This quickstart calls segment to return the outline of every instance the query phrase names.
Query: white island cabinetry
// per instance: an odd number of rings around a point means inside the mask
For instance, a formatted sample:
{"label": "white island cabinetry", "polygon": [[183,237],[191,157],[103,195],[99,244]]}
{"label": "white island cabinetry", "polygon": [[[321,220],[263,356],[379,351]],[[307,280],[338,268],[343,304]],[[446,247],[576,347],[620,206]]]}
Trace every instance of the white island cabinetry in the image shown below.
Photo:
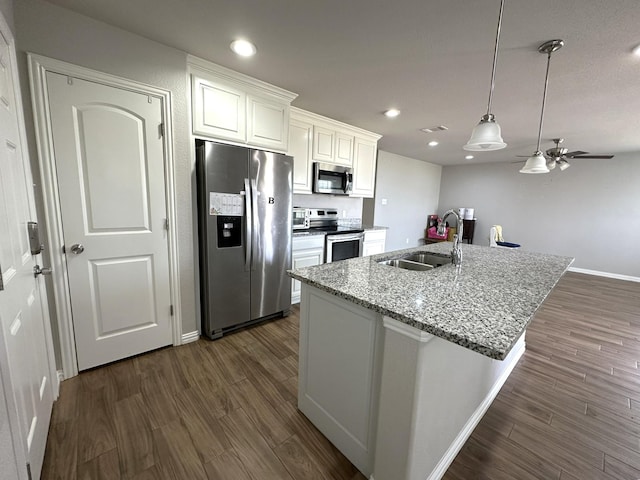
{"label": "white island cabinetry", "polygon": [[298,407],[311,421],[366,477],[378,480],[439,480],[490,405],[525,349],[525,331],[533,315],[571,263],[572,258],[526,252],[500,251],[490,248],[463,244],[463,265],[440,264],[432,258],[431,270],[411,271],[388,265],[387,261],[425,255],[441,258],[450,254],[450,244],[437,244],[341,261],[292,271],[292,277],[301,281]]}

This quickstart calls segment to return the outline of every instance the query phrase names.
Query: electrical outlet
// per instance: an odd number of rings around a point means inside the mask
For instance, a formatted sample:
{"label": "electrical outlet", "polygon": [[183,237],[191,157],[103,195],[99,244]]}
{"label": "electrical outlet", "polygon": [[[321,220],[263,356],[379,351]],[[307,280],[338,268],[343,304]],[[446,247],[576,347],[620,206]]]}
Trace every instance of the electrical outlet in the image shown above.
{"label": "electrical outlet", "polygon": [[409,238],[406,238],[406,244],[409,244]]}
{"label": "electrical outlet", "polygon": [[342,213],[343,218],[346,218],[347,214],[347,211],[345,210],[343,210]]}
{"label": "electrical outlet", "polygon": [[383,205],[387,205],[387,200],[386,198],[382,198],[381,200],[381,204]]}

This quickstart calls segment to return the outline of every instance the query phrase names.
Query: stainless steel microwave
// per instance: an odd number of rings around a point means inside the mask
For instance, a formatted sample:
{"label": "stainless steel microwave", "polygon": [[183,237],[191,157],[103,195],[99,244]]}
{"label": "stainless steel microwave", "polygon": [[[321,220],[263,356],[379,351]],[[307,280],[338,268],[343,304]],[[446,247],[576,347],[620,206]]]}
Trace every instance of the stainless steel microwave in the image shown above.
{"label": "stainless steel microwave", "polygon": [[353,173],[352,168],[345,166],[331,164],[325,163],[315,162],[313,166],[313,192],[340,195],[347,195],[352,191],[353,179]]}

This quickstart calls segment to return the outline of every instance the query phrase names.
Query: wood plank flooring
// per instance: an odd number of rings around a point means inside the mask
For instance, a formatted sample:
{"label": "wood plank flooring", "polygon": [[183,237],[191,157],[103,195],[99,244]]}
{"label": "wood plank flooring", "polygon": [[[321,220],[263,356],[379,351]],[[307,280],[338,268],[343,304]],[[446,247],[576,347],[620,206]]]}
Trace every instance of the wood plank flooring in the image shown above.
{"label": "wood plank flooring", "polygon": [[108,479],[163,480],[283,480],[322,479],[365,480],[356,469],[297,409],[297,381],[298,309],[291,316],[233,334],[216,341],[203,340],[176,348],[166,348],[83,373],[62,383],[60,396],[54,407],[42,475],[43,479],[78,480]]}
{"label": "wood plank flooring", "polygon": [[[163,349],[80,374],[62,384],[60,397],[54,406],[42,479],[174,479],[245,480],[293,479],[360,480],[365,479],[296,408],[298,309],[290,317],[247,329],[214,342],[203,340],[176,348]],[[554,479],[640,479],[640,284],[570,273],[565,276],[540,309],[527,334],[527,350],[489,410],[446,473],[444,479]]]}
{"label": "wood plank flooring", "polygon": [[572,273],[567,273],[539,310],[526,335],[527,350],[494,402],[452,464],[444,478],[448,480],[471,479],[490,479],[633,480],[640,479],[640,327],[640,283],[636,283]]}

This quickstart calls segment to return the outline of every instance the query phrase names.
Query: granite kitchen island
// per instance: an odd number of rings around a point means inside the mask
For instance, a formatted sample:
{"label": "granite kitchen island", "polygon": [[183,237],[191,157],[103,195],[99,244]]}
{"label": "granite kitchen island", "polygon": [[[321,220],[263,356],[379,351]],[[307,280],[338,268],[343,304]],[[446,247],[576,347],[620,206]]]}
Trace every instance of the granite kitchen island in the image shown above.
{"label": "granite kitchen island", "polygon": [[426,271],[410,271],[379,262],[425,252],[448,254],[452,244],[446,242],[295,270],[289,275],[302,282],[298,408],[365,474],[377,480],[420,480],[440,478],[495,397],[525,349],[524,333],[535,312],[572,262],[573,258],[462,244],[463,260],[460,266],[448,264]]}

